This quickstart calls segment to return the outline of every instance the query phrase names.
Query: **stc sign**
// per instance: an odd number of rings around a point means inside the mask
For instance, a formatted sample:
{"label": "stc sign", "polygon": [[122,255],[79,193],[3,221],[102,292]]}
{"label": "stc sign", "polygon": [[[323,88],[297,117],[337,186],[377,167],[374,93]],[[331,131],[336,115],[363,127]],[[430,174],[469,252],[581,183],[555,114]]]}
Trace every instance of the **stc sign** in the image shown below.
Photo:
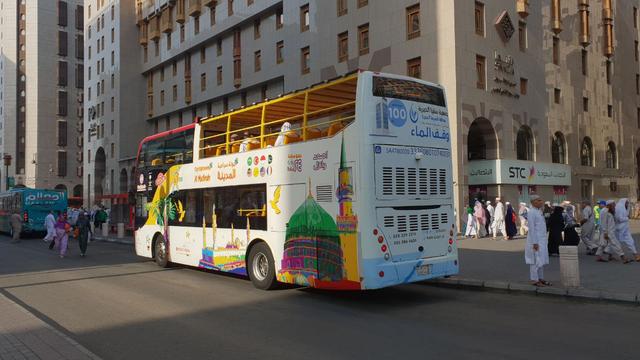
{"label": "stc sign", "polygon": [[571,186],[571,167],[567,165],[514,160],[483,160],[469,162],[468,166],[469,184],[474,185],[508,184],[525,185]]}

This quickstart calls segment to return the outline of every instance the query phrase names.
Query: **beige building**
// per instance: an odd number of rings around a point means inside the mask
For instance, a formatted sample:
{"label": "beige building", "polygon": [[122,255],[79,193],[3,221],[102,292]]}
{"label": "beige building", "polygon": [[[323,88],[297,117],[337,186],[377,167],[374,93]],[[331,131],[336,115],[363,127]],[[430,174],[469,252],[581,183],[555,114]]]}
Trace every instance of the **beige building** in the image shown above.
{"label": "beige building", "polygon": [[79,200],[82,196],[82,160],[81,156],[82,142],[77,139],[82,126],[83,80],[83,0],[0,0],[0,148],[2,155],[11,155],[11,164],[6,175],[5,166],[1,169],[3,190],[8,178],[10,184],[41,188],[55,188],[68,190],[69,196]]}
{"label": "beige building", "polygon": [[[144,89],[130,96],[144,96],[144,110],[138,121],[127,120],[127,124],[144,124],[144,131],[135,134],[135,139],[189,123],[196,117],[215,114],[298,89],[360,68],[409,75],[445,85],[453,127],[454,177],[459,215],[470,199],[500,196],[513,203],[528,200],[531,194],[539,194],[550,200],[637,196],[636,140],[639,114],[636,92],[638,86],[637,39],[637,10],[640,0],[616,1],[611,9],[609,1],[568,1],[548,0],[532,3],[522,0],[470,1],[412,0],[385,1],[381,0],[226,0],[137,0],[134,7],[122,8],[121,13],[136,12],[138,55],[126,59],[132,67],[140,66]],[[582,143],[587,135],[591,142],[590,161],[583,166]],[[132,169],[120,161],[106,164],[106,173]],[[137,74],[122,80],[128,90],[139,87]],[[607,153],[611,141],[616,151]],[[122,112],[114,121],[122,123]],[[131,36],[120,40],[132,42]],[[122,184],[111,187],[125,189]]]}
{"label": "beige building", "polygon": [[85,0],[85,93],[84,164],[85,172],[83,180],[85,192],[85,207],[100,203],[112,208],[112,220],[126,222],[129,213],[126,208],[129,184],[132,180],[132,173],[139,142],[146,132],[147,126],[143,116],[144,100],[144,80],[142,73],[141,51],[137,41],[138,33],[133,0]]}

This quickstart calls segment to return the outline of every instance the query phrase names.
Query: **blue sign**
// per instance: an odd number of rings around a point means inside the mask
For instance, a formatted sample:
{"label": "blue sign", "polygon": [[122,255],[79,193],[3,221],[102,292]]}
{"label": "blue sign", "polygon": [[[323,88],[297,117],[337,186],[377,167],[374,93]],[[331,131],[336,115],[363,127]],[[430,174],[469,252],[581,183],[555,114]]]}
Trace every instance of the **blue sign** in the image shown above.
{"label": "blue sign", "polygon": [[407,120],[408,115],[407,110],[403,102],[399,100],[392,100],[388,105],[389,120],[394,126],[399,127],[403,127]]}

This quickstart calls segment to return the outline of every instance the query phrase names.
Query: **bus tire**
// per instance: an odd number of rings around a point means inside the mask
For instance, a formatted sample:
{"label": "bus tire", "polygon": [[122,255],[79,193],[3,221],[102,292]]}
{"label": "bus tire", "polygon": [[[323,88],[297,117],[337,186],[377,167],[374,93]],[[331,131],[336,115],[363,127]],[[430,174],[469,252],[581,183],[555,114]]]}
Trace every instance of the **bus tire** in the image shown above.
{"label": "bus tire", "polygon": [[154,243],[154,259],[157,265],[163,268],[169,267],[168,255],[168,251],[166,247],[166,243],[164,238],[162,235],[158,235]]}
{"label": "bus tire", "polygon": [[278,287],[278,283],[276,279],[274,258],[267,244],[263,242],[260,242],[251,247],[248,255],[247,266],[247,272],[254,286],[259,289],[266,290],[276,289]]}

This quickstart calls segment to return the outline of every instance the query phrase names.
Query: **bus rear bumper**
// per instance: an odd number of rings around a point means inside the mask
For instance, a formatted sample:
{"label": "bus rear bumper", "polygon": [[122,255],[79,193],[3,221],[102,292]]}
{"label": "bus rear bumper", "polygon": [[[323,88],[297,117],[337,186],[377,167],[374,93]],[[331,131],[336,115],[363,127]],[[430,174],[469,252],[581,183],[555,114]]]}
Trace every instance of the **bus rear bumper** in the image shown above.
{"label": "bus rear bumper", "polygon": [[399,262],[388,262],[380,263],[380,260],[371,261],[365,268],[370,270],[363,274],[362,289],[377,289],[395,285],[410,283],[459,274],[459,266],[457,254],[455,253],[441,257]]}

